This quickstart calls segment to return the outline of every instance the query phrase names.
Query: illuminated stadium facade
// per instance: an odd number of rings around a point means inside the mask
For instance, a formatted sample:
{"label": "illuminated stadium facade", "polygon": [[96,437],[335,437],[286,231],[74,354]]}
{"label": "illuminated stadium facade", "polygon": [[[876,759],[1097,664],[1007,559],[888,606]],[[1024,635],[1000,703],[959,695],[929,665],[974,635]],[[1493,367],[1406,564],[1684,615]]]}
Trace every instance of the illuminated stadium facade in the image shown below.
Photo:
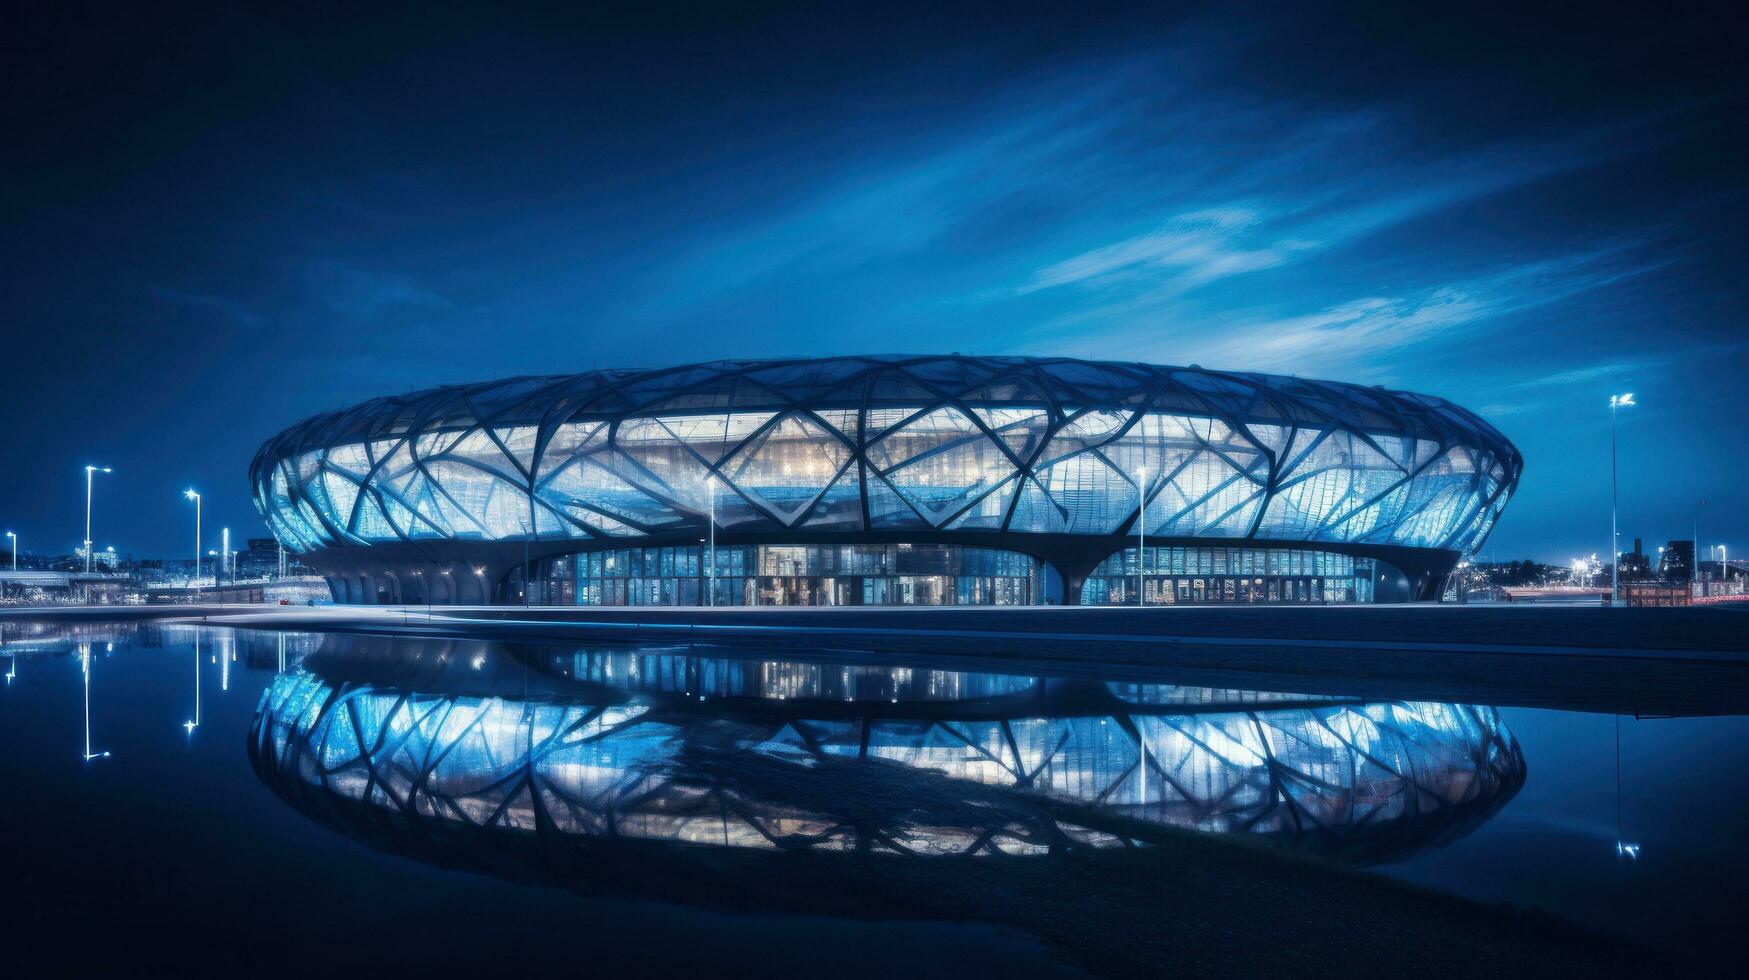
{"label": "illuminated stadium facade", "polygon": [[386,397],[307,420],[267,442],[250,467],[256,503],[277,538],[325,576],[340,602],[531,602],[587,605],[1135,604],[1140,580],[1146,604],[1399,601],[1436,599],[1455,563],[1483,543],[1517,482],[1523,459],[1499,432],[1470,412],[1436,397],[1297,378],[1073,359],[954,356],[715,362],[664,369],[521,378]]}

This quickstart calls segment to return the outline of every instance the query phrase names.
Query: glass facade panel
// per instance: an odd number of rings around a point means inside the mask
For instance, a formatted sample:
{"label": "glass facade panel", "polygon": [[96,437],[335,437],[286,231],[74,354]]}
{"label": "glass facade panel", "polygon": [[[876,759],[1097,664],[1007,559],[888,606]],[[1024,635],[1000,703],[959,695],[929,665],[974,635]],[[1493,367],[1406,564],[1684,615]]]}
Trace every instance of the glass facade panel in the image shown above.
{"label": "glass facade panel", "polygon": [[1282,603],[1348,603],[1373,601],[1375,561],[1333,553],[1295,549],[1149,546],[1141,557],[1146,566],[1139,570],[1137,548],[1129,548],[1101,563],[1084,582],[1080,600],[1083,605],[1136,605],[1138,582],[1143,589],[1143,602],[1148,605]]}
{"label": "glass facade panel", "polygon": [[[540,563],[533,598],[535,602],[609,606],[630,605],[1025,605],[1043,602],[1043,575],[1039,562],[1026,555],[990,549],[942,545],[860,545],[802,545],[718,546],[714,574],[703,546],[624,549],[550,558]],[[715,603],[705,602],[714,591]]]}
{"label": "glass facade panel", "polygon": [[800,415],[793,415],[767,427],[749,441],[724,467],[723,476],[734,487],[750,497],[770,515],[789,525],[836,479],[852,451],[825,427]]}

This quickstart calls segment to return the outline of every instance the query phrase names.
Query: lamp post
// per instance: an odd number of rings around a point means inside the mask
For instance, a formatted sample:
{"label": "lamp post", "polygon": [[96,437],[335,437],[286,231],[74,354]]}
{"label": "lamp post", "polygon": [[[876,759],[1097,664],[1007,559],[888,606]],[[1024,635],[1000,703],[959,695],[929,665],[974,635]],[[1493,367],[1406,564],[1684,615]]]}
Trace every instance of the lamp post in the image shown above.
{"label": "lamp post", "polygon": [[707,606],[714,607],[715,579],[715,534],[716,528],[715,503],[717,478],[714,472],[706,476],[709,495],[709,523],[707,554],[707,583],[708,589]]}
{"label": "lamp post", "polygon": [[1698,570],[1700,551],[1700,539],[1698,531],[1698,520],[1700,509],[1709,502],[1705,500],[1700,500],[1695,503],[1693,529],[1694,536],[1691,549],[1690,568],[1690,588],[1691,598],[1700,596],[1700,579]]}
{"label": "lamp post", "polygon": [[194,501],[196,505],[196,517],[195,554],[196,562],[193,576],[190,581],[191,587],[198,588],[198,580],[200,576],[201,548],[201,494],[190,488],[185,490],[185,498]]}
{"label": "lamp post", "polygon": [[1616,422],[1618,407],[1636,406],[1633,393],[1629,392],[1621,395],[1610,395],[1611,419],[1612,500],[1612,533],[1610,553],[1612,554],[1612,579],[1611,606],[1616,605],[1619,601],[1619,562],[1620,558],[1617,523],[1617,471]]}
{"label": "lamp post", "polygon": [[86,512],[84,544],[86,555],[86,572],[90,573],[92,569],[92,547],[91,528],[93,480],[95,473],[100,472],[108,475],[112,471],[110,467],[100,467],[88,465],[85,468],[87,479]]}
{"label": "lamp post", "polygon": [[17,556],[18,540],[15,532],[8,530],[4,534],[11,539],[12,559],[12,570],[17,571]]}
{"label": "lamp post", "polygon": [[1143,465],[1137,472],[1138,506],[1137,528],[1138,542],[1138,606],[1145,606],[1145,488],[1148,470]]}

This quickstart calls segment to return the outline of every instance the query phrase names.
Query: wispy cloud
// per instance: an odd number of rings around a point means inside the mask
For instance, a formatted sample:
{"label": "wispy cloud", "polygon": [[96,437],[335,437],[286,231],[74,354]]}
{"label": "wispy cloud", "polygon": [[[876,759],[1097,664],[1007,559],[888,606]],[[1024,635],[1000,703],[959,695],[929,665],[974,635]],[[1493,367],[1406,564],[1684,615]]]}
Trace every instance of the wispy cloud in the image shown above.
{"label": "wispy cloud", "polygon": [[1517,391],[1546,389],[1588,383],[1607,378],[1617,378],[1662,366],[1674,358],[1667,356],[1611,360],[1543,375],[1539,377],[1506,385],[1504,389]]}
{"label": "wispy cloud", "polygon": [[[1504,147],[1416,165],[1378,165],[1363,179],[1350,172],[1328,173],[1329,156],[1339,149],[1328,145],[1315,161],[1302,159],[1273,168],[1252,168],[1227,183],[1225,190],[1236,197],[1167,218],[1161,226],[1043,266],[1015,291],[1018,296],[1061,287],[1074,287],[1098,297],[1063,315],[1062,323],[1080,325],[1157,310],[1196,289],[1235,276],[1278,268],[1311,259],[1364,238],[1577,165],[1586,158],[1575,145]],[[1376,153],[1385,136],[1372,127],[1330,126],[1320,128],[1350,137]]]}
{"label": "wispy cloud", "polygon": [[1041,269],[1016,292],[1024,294],[1067,285],[1099,286],[1126,279],[1169,273],[1168,287],[1182,290],[1225,277],[1282,265],[1296,252],[1315,247],[1316,243],[1298,240],[1279,241],[1258,249],[1235,244],[1246,229],[1263,220],[1260,211],[1236,205],[1184,213],[1168,221],[1160,230],[1088,251]]}
{"label": "wispy cloud", "polygon": [[690,241],[681,242],[652,270],[643,285],[645,313],[658,316],[673,314],[749,288],[775,283],[793,294],[796,276],[839,275],[943,251],[943,243],[993,209],[1027,200],[1053,176],[1062,179],[1070,162],[1091,155],[1108,135],[1109,122],[1090,120],[1080,100],[1071,108],[1055,106],[1026,118],[930,138],[894,155],[893,151],[822,174],[814,185],[786,206],[700,226]]}
{"label": "wispy cloud", "polygon": [[258,328],[265,322],[265,318],[233,298],[211,293],[195,292],[160,286],[148,286],[147,291],[154,296],[205,312],[227,323],[250,330]]}
{"label": "wispy cloud", "polygon": [[389,310],[408,308],[430,310],[447,308],[453,305],[449,299],[421,285],[410,276],[365,269],[346,262],[323,260],[310,263],[306,271],[306,282],[320,304],[331,312],[355,319],[372,319]]}
{"label": "wispy cloud", "polygon": [[1179,362],[1193,360],[1211,366],[1302,374],[1352,374],[1358,366],[1376,378],[1389,378],[1429,345],[1465,338],[1492,321],[1603,288],[1661,266],[1661,260],[1640,258],[1624,245],[1562,257],[1510,265],[1482,276],[1395,295],[1362,296],[1310,312],[1227,318],[1166,327],[1163,318],[1138,317],[1119,330],[1091,340],[1106,353]]}
{"label": "wispy cloud", "polygon": [[[1547,373],[1501,386],[1500,390],[1514,400],[1490,403],[1477,410],[1485,416],[1502,417],[1544,410],[1551,402],[1585,396],[1585,392],[1577,389],[1599,388],[1608,380],[1617,391],[1640,387],[1663,380],[1678,372],[1690,370],[1701,361],[1723,361],[1737,357],[1749,348],[1749,343],[1698,345],[1603,360],[1573,368]],[[1599,391],[1594,394],[1600,405],[1603,394]]]}
{"label": "wispy cloud", "polygon": [[1474,284],[1436,288],[1417,295],[1393,297],[1364,297],[1308,314],[1257,320],[1211,333],[1208,339],[1175,345],[1207,365],[1306,374],[1327,373],[1362,362],[1383,362],[1436,336],[1468,326],[1499,308],[1498,299]]}
{"label": "wispy cloud", "polygon": [[1485,418],[1500,419],[1529,414],[1540,410],[1540,404],[1530,403],[1489,403],[1477,407],[1476,412]]}
{"label": "wispy cloud", "polygon": [[[1202,82],[1193,66],[1220,53],[1200,50],[1154,61],[1089,64],[965,118],[935,120],[902,142],[888,141],[812,175],[785,175],[798,190],[786,206],[718,217],[660,256],[630,288],[629,306],[656,321],[715,307],[813,306],[805,296],[842,303],[843,294],[890,281],[896,286],[868,299],[863,309],[901,319],[951,308],[956,317],[985,316],[1032,336],[1058,329],[1082,335],[1168,312],[1182,298],[1244,283],[1267,296],[1272,278],[1377,235],[1598,160],[1594,137],[1584,134],[1434,153],[1418,143],[1412,129],[1384,110],[1256,101]],[[1376,328],[1405,335],[1430,318],[1458,318],[1459,296],[1374,292],[1377,308],[1360,309],[1367,296],[1310,310],[1283,310],[1283,317],[1351,316],[1356,334]],[[918,267],[958,273],[918,289]],[[1001,214],[1027,215],[1028,220],[992,221]]]}

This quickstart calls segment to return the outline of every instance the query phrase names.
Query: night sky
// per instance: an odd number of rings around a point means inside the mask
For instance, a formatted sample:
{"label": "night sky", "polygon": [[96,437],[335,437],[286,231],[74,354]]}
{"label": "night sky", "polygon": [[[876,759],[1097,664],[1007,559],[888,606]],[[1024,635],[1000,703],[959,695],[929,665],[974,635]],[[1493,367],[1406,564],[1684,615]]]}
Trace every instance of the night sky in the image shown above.
{"label": "night sky", "polygon": [[192,548],[187,485],[205,493],[207,538],[265,534],[249,500],[245,466],[262,440],[306,415],[431,384],[741,356],[935,352],[1053,354],[1290,373],[1429,391],[1478,410],[1520,446],[1527,472],[1486,554],[1558,561],[1608,549],[1610,392],[1637,393],[1620,426],[1623,540],[1686,538],[1700,497],[1704,538],[1749,553],[1745,149],[1749,88],[1725,7],[1547,13],[1469,5],[1151,10],[1009,3],[987,9],[699,9],[511,14],[499,6],[362,15],[346,6],[275,12],[34,4],[0,30],[3,100],[0,520],[32,551],[70,552],[82,535],[84,464],[114,465],[98,487],[95,541],[124,553],[178,556]]}

